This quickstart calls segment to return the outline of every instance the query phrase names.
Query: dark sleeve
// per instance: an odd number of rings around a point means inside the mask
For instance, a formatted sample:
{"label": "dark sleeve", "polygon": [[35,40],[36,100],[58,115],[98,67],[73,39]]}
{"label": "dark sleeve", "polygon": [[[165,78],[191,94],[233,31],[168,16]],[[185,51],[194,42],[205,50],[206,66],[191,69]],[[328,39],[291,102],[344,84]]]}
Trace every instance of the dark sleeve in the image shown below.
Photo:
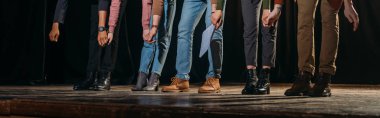
{"label": "dark sleeve", "polygon": [[224,6],[225,0],[218,0],[217,3],[217,8],[215,9],[219,10],[223,10]]}
{"label": "dark sleeve", "polygon": [[109,1],[111,0],[99,0],[99,3],[98,1],[99,5],[98,7],[99,11],[108,11],[108,9],[110,5],[109,6],[110,2]]}
{"label": "dark sleeve", "polygon": [[54,19],[53,22],[65,23],[64,22],[66,13],[68,5],[67,2],[67,0],[58,0],[55,11]]}
{"label": "dark sleeve", "polygon": [[270,9],[271,4],[271,0],[263,0],[262,3],[262,9]]}
{"label": "dark sleeve", "polygon": [[213,4],[217,4],[216,10],[223,10],[224,6],[225,0],[211,0],[212,5]]}

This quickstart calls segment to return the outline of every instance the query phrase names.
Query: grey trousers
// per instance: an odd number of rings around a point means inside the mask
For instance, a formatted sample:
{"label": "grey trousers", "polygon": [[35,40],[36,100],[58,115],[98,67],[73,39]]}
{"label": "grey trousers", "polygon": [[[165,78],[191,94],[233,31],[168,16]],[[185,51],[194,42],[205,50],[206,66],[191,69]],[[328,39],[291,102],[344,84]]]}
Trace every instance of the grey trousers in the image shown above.
{"label": "grey trousers", "polygon": [[[241,0],[244,25],[244,32],[243,36],[244,40],[244,45],[245,55],[246,65],[250,65],[257,66],[257,62],[258,42],[259,31],[260,21],[260,14],[262,2],[262,0]],[[275,26],[267,28],[266,27],[262,27],[262,48],[263,46],[262,53],[262,64],[266,66],[270,66],[273,67],[275,66],[276,34],[277,25],[275,25]]]}

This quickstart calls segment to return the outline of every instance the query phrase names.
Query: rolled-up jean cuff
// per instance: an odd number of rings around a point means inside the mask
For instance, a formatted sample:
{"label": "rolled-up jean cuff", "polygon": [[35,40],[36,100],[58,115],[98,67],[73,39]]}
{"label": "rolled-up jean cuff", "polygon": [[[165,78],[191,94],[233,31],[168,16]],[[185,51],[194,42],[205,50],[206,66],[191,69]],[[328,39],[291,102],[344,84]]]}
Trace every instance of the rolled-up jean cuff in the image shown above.
{"label": "rolled-up jean cuff", "polygon": [[187,74],[177,74],[176,77],[183,80],[189,80],[190,78],[191,77]]}
{"label": "rolled-up jean cuff", "polygon": [[153,74],[154,73],[160,76],[161,76],[161,72],[154,71],[150,72]]}
{"label": "rolled-up jean cuff", "polygon": [[147,74],[149,74],[149,71],[145,70],[141,70],[140,68],[139,72]]}

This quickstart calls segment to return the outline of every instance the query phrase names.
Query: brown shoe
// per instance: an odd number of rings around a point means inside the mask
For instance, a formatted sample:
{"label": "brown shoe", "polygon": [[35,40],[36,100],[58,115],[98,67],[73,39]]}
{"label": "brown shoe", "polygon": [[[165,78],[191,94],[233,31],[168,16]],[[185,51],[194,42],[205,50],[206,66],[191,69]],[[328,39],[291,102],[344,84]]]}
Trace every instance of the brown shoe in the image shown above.
{"label": "brown shoe", "polygon": [[310,73],[305,71],[306,72],[301,72],[296,79],[293,84],[291,88],[286,90],[284,94],[286,95],[284,96],[304,96],[308,95],[308,94],[311,89],[311,80],[313,77],[314,76]]}
{"label": "brown shoe", "polygon": [[219,78],[208,78],[204,84],[199,88],[198,93],[218,93],[222,90],[220,90],[221,86],[220,88]]}
{"label": "brown shoe", "polygon": [[189,85],[189,80],[183,80],[179,78],[175,77],[174,77],[171,79],[172,83],[168,86],[166,86],[162,87],[162,92],[188,92],[190,90]]}
{"label": "brown shoe", "polygon": [[330,86],[332,75],[330,74],[324,73],[320,73],[316,82],[311,90],[309,94],[309,96],[314,97],[330,97],[331,95],[331,90]]}

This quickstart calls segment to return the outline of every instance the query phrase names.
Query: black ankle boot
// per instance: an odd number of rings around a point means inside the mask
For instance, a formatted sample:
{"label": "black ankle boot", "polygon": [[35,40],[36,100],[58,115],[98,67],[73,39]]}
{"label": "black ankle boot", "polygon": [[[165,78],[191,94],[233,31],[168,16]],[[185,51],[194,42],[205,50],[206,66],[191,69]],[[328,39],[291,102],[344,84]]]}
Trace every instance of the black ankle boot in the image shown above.
{"label": "black ankle boot", "polygon": [[256,89],[258,79],[257,77],[256,70],[254,69],[248,69],[247,72],[248,70],[247,74],[246,83],[244,89],[242,90],[242,94],[255,94],[257,93],[255,87]]}
{"label": "black ankle boot", "polygon": [[304,71],[305,72],[300,72],[298,76],[294,82],[291,88],[286,90],[284,94],[287,96],[301,96],[308,95],[309,92],[311,88],[311,80],[313,76],[311,73]]}
{"label": "black ankle boot", "polygon": [[143,90],[148,91],[158,91],[158,88],[160,83],[159,78],[161,76],[157,75],[159,74],[153,73],[150,77],[146,87],[143,88]]}
{"label": "black ankle boot", "polygon": [[111,72],[100,72],[99,75],[99,77],[94,88],[94,90],[99,91],[111,90],[110,89],[111,83],[110,79],[111,81]]}
{"label": "black ankle boot", "polygon": [[90,90],[94,89],[94,85],[96,80],[97,80],[97,72],[87,72],[86,75],[86,79],[81,82],[74,84],[73,89],[74,90]]}
{"label": "black ankle boot", "polygon": [[143,91],[143,88],[147,85],[148,79],[147,74],[143,73],[144,72],[139,72],[138,79],[137,77],[137,82],[135,87],[131,88],[132,91]]}
{"label": "black ankle boot", "polygon": [[316,82],[313,87],[312,90],[311,90],[309,95],[312,97],[330,97],[331,95],[331,91],[330,86],[332,75],[325,73],[320,73],[320,74],[317,79]]}
{"label": "black ankle boot", "polygon": [[270,94],[270,69],[262,69],[260,73],[260,77],[258,81],[256,89],[258,95],[259,94]]}

